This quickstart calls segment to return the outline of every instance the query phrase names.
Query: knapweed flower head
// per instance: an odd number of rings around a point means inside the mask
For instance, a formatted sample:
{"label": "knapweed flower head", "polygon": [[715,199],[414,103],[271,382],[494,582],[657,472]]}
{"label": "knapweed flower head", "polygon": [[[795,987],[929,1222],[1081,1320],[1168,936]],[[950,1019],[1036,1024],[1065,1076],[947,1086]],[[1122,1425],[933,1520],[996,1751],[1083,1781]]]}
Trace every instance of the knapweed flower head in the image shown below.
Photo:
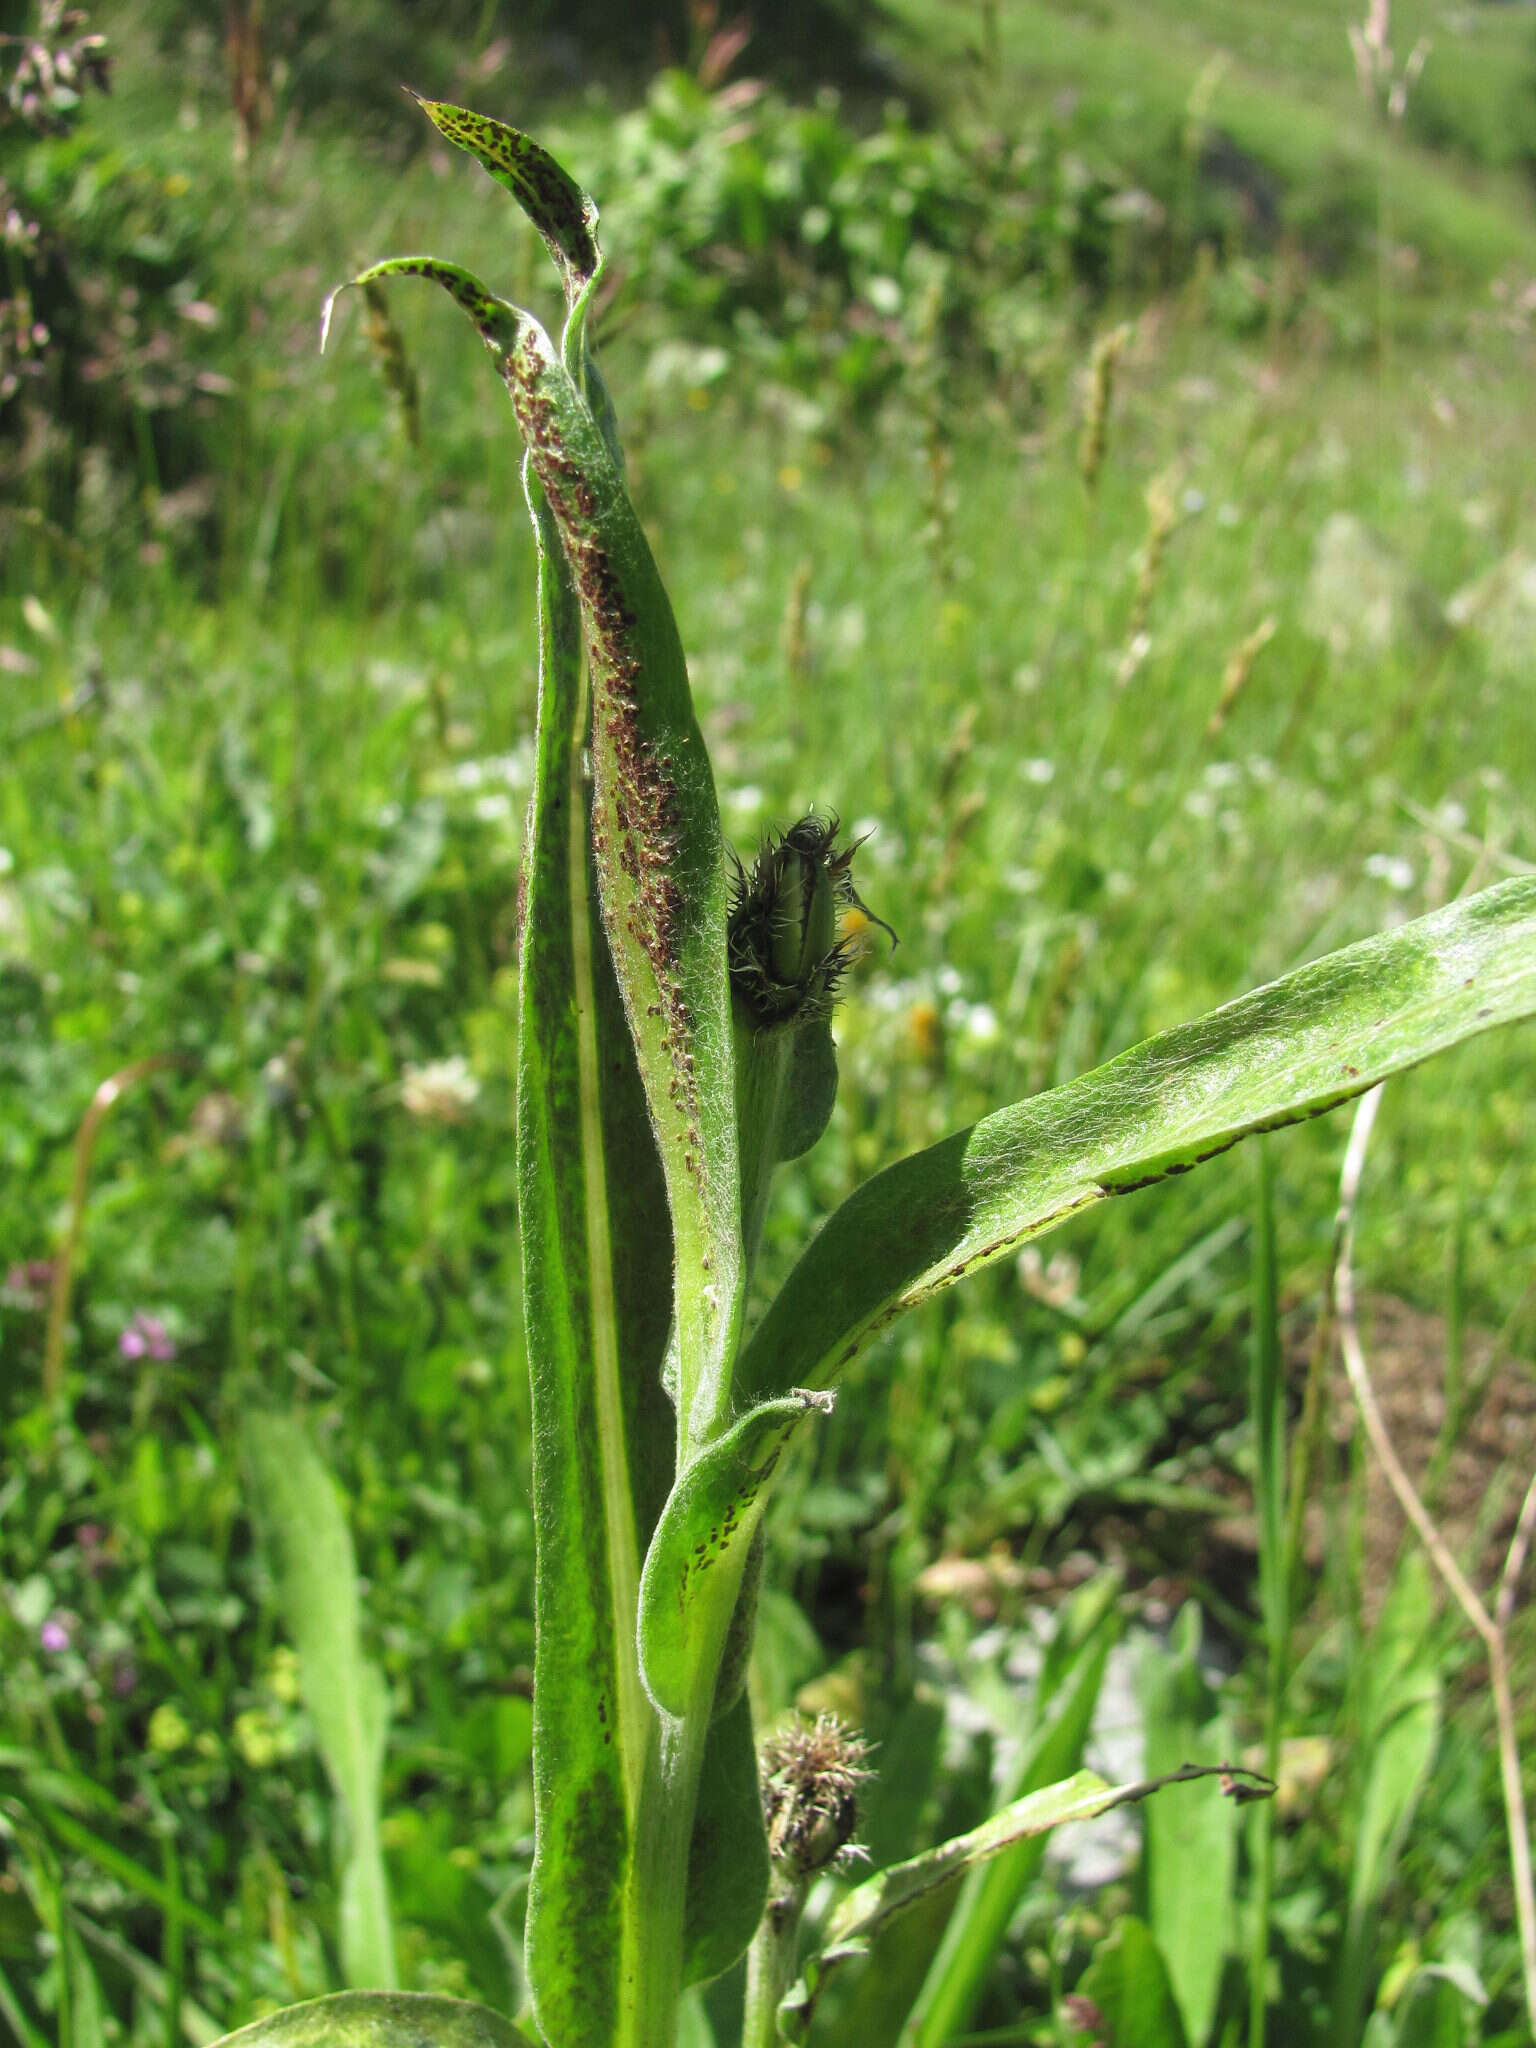
{"label": "knapweed flower head", "polygon": [[148,1359],[159,1362],[169,1361],[176,1356],[176,1346],[161,1318],[140,1311],[136,1313],[119,1337],[119,1349],[124,1359],[135,1360]]}
{"label": "knapweed flower head", "polygon": [[833,1864],[844,1863],[859,1853],[851,1841],[858,1822],[857,1788],[873,1774],[865,1766],[869,1746],[859,1734],[833,1714],[823,1712],[813,1724],[797,1723],[775,1735],[762,1747],[761,1766],[764,1813],[771,1859],[797,1876],[806,1877]]}
{"label": "knapweed flower head", "polygon": [[41,1649],[51,1654],[60,1654],[69,1648],[71,1639],[69,1624],[63,1616],[53,1615],[43,1622],[39,1634]]}

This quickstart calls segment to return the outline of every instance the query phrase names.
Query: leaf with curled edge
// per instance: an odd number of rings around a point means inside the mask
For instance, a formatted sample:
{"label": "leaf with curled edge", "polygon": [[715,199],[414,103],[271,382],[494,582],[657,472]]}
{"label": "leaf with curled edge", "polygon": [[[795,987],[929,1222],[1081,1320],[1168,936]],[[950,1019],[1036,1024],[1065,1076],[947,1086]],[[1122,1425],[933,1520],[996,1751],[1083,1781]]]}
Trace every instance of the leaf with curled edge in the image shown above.
{"label": "leaf with curled edge", "polygon": [[719,1435],[731,1413],[731,1377],[744,1291],[734,1092],[734,1057],[726,953],[727,877],[712,770],[693,706],[683,651],[670,601],[601,424],[537,320],[490,293],[472,273],[429,256],[377,263],[351,282],[415,274],[442,285],[475,322],[508,388],[533,470],[556,523],[581,608],[592,698],[593,833],[603,918],[661,1156],[674,1232],[680,1462]]}
{"label": "leaf with curled edge", "polygon": [[1200,1019],[1149,1039],[1072,1083],[1009,1107],[891,1167],[860,1187],[823,1226],[750,1336],[737,1367],[737,1390],[748,1399],[772,1398],[788,1385],[825,1386],[899,1314],[1091,1204],[1187,1171],[1248,1137],[1323,1113],[1392,1075],[1487,1029],[1536,1014],[1536,878],[1520,877],[1321,959]]}
{"label": "leaf with curled edge", "polygon": [[527,2036],[508,2019],[482,2005],[431,1994],[388,1992],[345,1992],[284,2008],[220,2038],[211,2048],[528,2048]]}
{"label": "leaf with curled edge", "polygon": [[641,1671],[652,1698],[661,1709],[678,1717],[709,1711],[721,1655],[764,1504],[765,1488],[791,1435],[810,1413],[831,1413],[832,1395],[796,1389],[788,1395],[757,1406],[682,1469],[652,1537],[641,1580],[639,1632]]}

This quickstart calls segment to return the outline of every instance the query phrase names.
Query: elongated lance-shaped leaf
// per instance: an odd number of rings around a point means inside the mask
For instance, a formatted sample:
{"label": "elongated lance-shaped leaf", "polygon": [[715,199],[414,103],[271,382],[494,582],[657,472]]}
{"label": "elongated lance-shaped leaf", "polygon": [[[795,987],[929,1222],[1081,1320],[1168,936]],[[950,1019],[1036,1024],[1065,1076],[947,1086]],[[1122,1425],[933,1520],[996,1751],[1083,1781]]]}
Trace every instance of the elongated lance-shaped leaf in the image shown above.
{"label": "elongated lance-shaped leaf", "polygon": [[407,88],[407,92],[446,140],[473,156],[496,182],[511,192],[543,238],[558,269],[569,309],[597,275],[602,261],[595,233],[599,213],[595,202],[545,148],[524,133],[488,116],[448,103],[429,101]]}
{"label": "elongated lance-shaped leaf", "polygon": [[737,1373],[738,1389],[757,1400],[793,1386],[825,1386],[897,1315],[1095,1202],[1186,1172],[1248,1136],[1317,1115],[1363,1092],[1378,1081],[1496,1025],[1536,1013],[1536,879],[1521,877],[1322,959],[1203,1018],[1150,1039],[1085,1077],[993,1115],[874,1177],[836,1211],[799,1262],[746,1345]]}
{"label": "elongated lance-shaped leaf", "polygon": [[245,1420],[245,1451],[257,1517],[273,1564],[281,1618],[297,1652],[302,1699],[314,1725],[318,1746],[345,1816],[345,1852],[341,1869],[340,1943],[344,1973],[356,1985],[390,1990],[396,1981],[389,1898],[379,1830],[382,1773],[388,1714],[384,1675],[362,1652],[355,1554],[334,1483],[298,1417],[258,1412]]}
{"label": "elongated lance-shaped leaf", "polygon": [[835,1967],[866,1953],[873,1937],[940,1887],[1022,1841],[1075,1821],[1093,1818],[1121,1805],[1139,1802],[1167,1787],[1216,1776],[1240,1798],[1272,1796],[1274,1784],[1235,1767],[1188,1765],[1159,1778],[1115,1786],[1088,1769],[1016,1800],[977,1827],[874,1875],[849,1893],[834,1910],[824,1928],[820,1953],[808,1960],[804,1975],[780,2007],[780,2027],[790,2041],[803,2041],[815,2001]]}
{"label": "elongated lance-shaped leaf", "polygon": [[352,282],[394,275],[423,275],[443,285],[472,318],[499,365],[537,477],[556,522],[581,609],[592,699],[593,833],[602,912],[661,1154],[674,1235],[680,1443],[686,1456],[726,1426],[743,1287],[730,1007],[725,946],[727,883],[713,776],[693,707],[675,618],[642,529],[593,414],[537,321],[493,295],[460,267],[416,257],[386,260]]}
{"label": "elongated lance-shaped leaf", "polygon": [[535,780],[524,859],[518,1083],[518,1188],[532,1404],[538,1619],[534,1697],[536,1847],[527,1914],[528,1968],[540,2024],[550,2041],[604,2042],[617,2023],[631,1949],[641,1937],[626,1908],[626,1873],[653,1718],[634,1663],[640,1561],[671,1477],[671,1418],[659,1375],[669,1311],[670,1241],[659,1164],[605,938],[597,920],[590,857],[590,788],[582,769],[587,724],[579,609],[552,515],[531,467],[524,475],[539,551],[540,682]]}
{"label": "elongated lance-shaped leaf", "polygon": [[613,462],[622,470],[622,457],[612,403],[592,355],[587,333],[588,317],[603,270],[603,259],[596,235],[598,209],[594,200],[543,146],[530,137],[496,119],[453,105],[411,96],[443,137],[475,158],[490,177],[513,195],[545,242],[559,275],[568,311],[561,341],[562,361],[587,400]]}
{"label": "elongated lance-shaped leaf", "polygon": [[797,1390],[787,1397],[758,1405],[683,1469],[657,1525],[645,1563],[642,1582],[639,1637],[642,1672],[651,1695],[666,1712],[680,1717],[711,1708],[711,1697],[700,1688],[713,1686],[752,1540],[765,1505],[762,1495],[789,1437],[810,1412],[830,1413],[831,1395]]}
{"label": "elongated lance-shaped leaf", "polygon": [[436,1995],[392,1992],[346,1992],[288,2007],[222,2037],[212,2048],[527,2048],[527,2039],[507,2018],[484,2006]]}

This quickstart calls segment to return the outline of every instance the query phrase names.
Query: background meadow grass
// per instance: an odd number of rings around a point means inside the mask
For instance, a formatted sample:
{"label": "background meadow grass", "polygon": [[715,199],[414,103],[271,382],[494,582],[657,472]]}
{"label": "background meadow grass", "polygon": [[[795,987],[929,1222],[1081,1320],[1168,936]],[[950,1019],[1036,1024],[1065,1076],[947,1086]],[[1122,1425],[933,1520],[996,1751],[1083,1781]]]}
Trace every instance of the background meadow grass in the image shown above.
{"label": "background meadow grass", "polygon": [[[0,2028],[51,2040],[70,1989],[49,1913],[73,1915],[101,1989],[99,2032],[79,2039],[198,2040],[270,2003],[336,1986],[334,1823],[244,1492],[241,1417],[258,1401],[305,1408],[348,1499],[370,1631],[393,1695],[384,1825],[406,1984],[512,2001],[529,1839],[531,1552],[511,1150],[516,882],[533,721],[532,561],[510,420],[449,308],[403,290],[390,303],[422,393],[414,447],[348,303],[327,357],[313,347],[322,291],[371,256],[430,247],[547,306],[541,255],[491,187],[372,103],[356,134],[341,103],[276,123],[242,165],[210,45],[169,60],[148,11],[111,11],[118,90],[23,168],[112,269],[122,351],[145,356],[88,433],[11,446],[0,587],[6,773],[0,779],[0,1192],[4,1709]],[[625,129],[596,97],[527,106],[488,34],[466,57],[427,42],[419,78],[546,134],[597,192],[620,277],[606,355],[640,503],[677,607],[730,836],[741,850],[814,803],[868,834],[858,885],[901,944],[871,933],[839,1020],[843,1084],[828,1141],[776,1189],[762,1266],[771,1284],[834,1202],[891,1158],[1310,958],[1533,860],[1529,421],[1536,238],[1529,188],[1532,26],[1515,8],[1446,17],[1402,134],[1376,132],[1357,98],[1341,21],[1321,5],[940,8],[899,0],[877,37],[938,135],[1028,137],[1057,176],[1059,265],[993,287],[973,239],[964,266],[849,246],[859,355],[803,249],[778,280],[806,297],[798,334],[693,288],[710,263],[661,246],[709,231],[646,199],[680,171],[730,219],[756,219],[835,142],[833,115],[656,102]],[[1134,1614],[1202,1602],[1235,1745],[1257,1741],[1263,1698],[1247,1513],[1254,1174],[1236,1158],[1070,1225],[1037,1263],[982,1276],[866,1357],[778,1496],[758,1689],[765,1712],[801,1697],[852,1706],[895,1761],[870,1830],[892,1856],[975,1812],[1007,1718],[975,1631],[1078,1576],[1083,1555],[1121,1567]],[[1364,1529],[1361,1460],[1328,1436],[1286,1733],[1328,1760],[1285,1808],[1272,1939],[1288,2040],[1332,2040],[1384,1625],[1438,1684],[1432,1772],[1406,1772],[1364,1946],[1371,1996],[1400,2001],[1419,1960],[1475,1968],[1491,2002],[1460,1996],[1442,2039],[1523,2039],[1497,1794],[1476,1667],[1427,1609],[1382,1608],[1392,1548]],[[1531,1048],[1519,1034],[1463,1050],[1388,1092],[1359,1223],[1363,1283],[1424,1311],[1420,1380],[1493,1356],[1523,1386],[1533,1350]],[[1141,1901],[1134,1869],[1102,1893],[1031,1892],[980,2020],[997,2040],[1074,2040],[1058,2001],[1116,1910]],[[1303,1360],[1328,1263],[1341,1128],[1328,1121],[1269,1140],[1287,1352]],[[42,1402],[43,1281],[66,1217],[74,1134],[100,1080],[151,1052],[178,1062],[128,1091],[103,1130],[83,1226],[62,1409]],[[1092,338],[1128,320],[1096,486],[1080,470]],[[902,1787],[901,1748],[939,1685],[958,1702],[945,1772]],[[1059,197],[1094,181],[1153,199],[1096,242]],[[956,1555],[997,1567],[975,1613],[924,1590],[929,1566]],[[1390,180],[1397,247],[1382,301],[1373,243],[1378,173]],[[161,403],[147,304],[176,338],[177,403]],[[1231,56],[1193,143],[1189,94],[1218,50]],[[1257,166],[1275,218],[1244,217],[1230,178]],[[163,1326],[165,1357],[123,1353],[135,1317]],[[1486,1525],[1508,1513],[1518,1471],[1487,1474]],[[1243,2040],[1235,1981],[1212,2038]]]}

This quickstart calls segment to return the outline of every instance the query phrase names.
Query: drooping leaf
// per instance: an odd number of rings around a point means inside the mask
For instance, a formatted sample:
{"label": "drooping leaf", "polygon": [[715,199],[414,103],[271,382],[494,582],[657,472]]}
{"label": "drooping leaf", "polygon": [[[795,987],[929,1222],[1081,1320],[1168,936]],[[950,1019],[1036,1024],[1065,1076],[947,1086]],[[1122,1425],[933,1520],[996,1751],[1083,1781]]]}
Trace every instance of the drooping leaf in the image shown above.
{"label": "drooping leaf", "polygon": [[798,1392],[755,1408],[682,1470],[653,1535],[641,1582],[639,1639],[641,1666],[649,1692],[662,1710],[678,1716],[709,1709],[721,1652],[763,1506],[762,1493],[792,1432],[809,1414],[829,1412],[830,1396]]}
{"label": "drooping leaf", "polygon": [[1189,1170],[1248,1136],[1322,1113],[1391,1075],[1486,1029],[1536,1012],[1536,879],[1522,877],[1318,961],[1201,1019],[1150,1039],[1075,1082],[1008,1108],[889,1168],[862,1187],[827,1221],[752,1334],[737,1371],[738,1390],[758,1400],[791,1386],[825,1386],[897,1315],[1085,1207]]}
{"label": "drooping leaf", "polygon": [[526,2048],[525,2038],[506,2018],[483,2006],[437,1995],[393,1992],[344,1992],[280,2010],[221,2038],[212,2048]]}
{"label": "drooping leaf", "polygon": [[[1113,1787],[1093,1771],[1079,1771],[1069,1779],[1028,1794],[969,1831],[875,1875],[849,1893],[828,1918],[819,1952],[807,1960],[802,1976],[780,2007],[780,2027],[790,2041],[804,2041],[820,1993],[832,1971],[867,1952],[872,1937],[959,1875],[1029,1837],[1139,1801],[1172,1786],[1217,1776],[1225,1782],[1254,1777],[1227,1767],[1185,1765],[1161,1778]],[[1268,1796],[1275,1789],[1265,1781],[1254,1781],[1263,1787],[1257,1794],[1243,1786],[1246,1796]]]}
{"label": "drooping leaf", "polygon": [[298,1657],[301,1694],[315,1728],[317,1743],[345,1817],[345,1847],[340,1886],[340,1942],[344,1972],[354,1985],[390,1990],[396,1982],[393,1934],[379,1829],[382,1773],[388,1713],[384,1675],[362,1650],[355,1558],[351,1538],[333,1481],[299,1417],[257,1412],[243,1425],[253,1504],[273,1563],[279,1611]]}

